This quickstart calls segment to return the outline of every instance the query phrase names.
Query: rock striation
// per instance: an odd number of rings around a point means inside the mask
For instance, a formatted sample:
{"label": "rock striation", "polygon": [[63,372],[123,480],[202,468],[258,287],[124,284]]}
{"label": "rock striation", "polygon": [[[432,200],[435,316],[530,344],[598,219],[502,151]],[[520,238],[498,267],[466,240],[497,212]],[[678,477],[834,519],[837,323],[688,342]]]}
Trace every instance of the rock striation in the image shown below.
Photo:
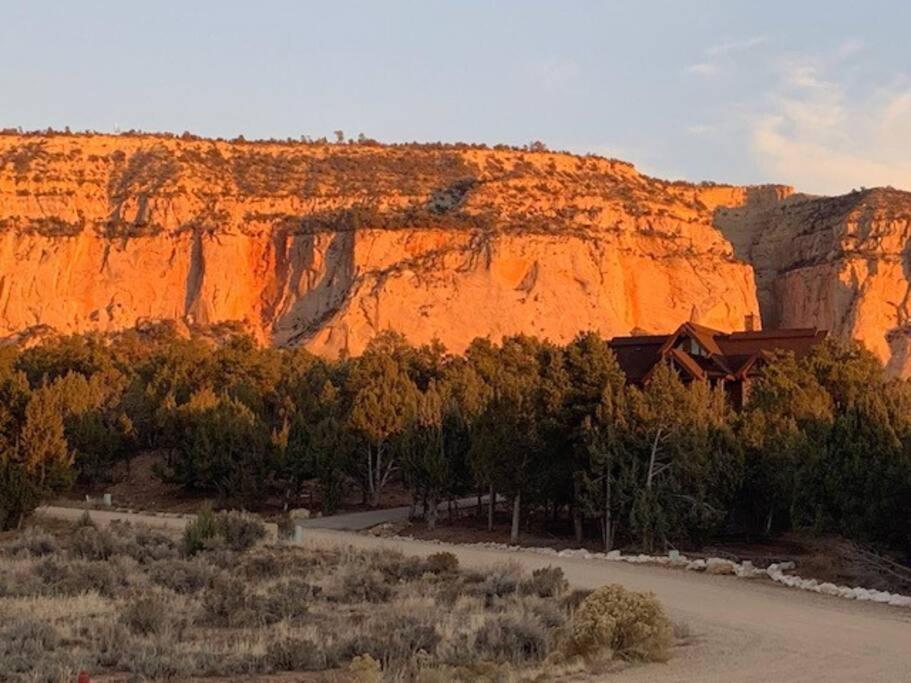
{"label": "rock striation", "polygon": [[906,242],[911,201],[905,193],[880,189],[836,198],[808,198],[782,186],[745,187],[670,182],[648,177],[623,161],[558,153],[461,145],[314,144],[209,140],[189,136],[29,134],[0,134],[0,337],[18,340],[36,332],[111,332],[155,320],[172,320],[191,330],[227,324],[241,325],[264,344],[300,345],[322,355],[358,354],[377,333],[392,328],[418,344],[437,339],[459,352],[475,337],[527,332],[564,343],[582,329],[609,335],[666,331],[690,319],[721,330],[741,329],[747,316],[761,314],[765,326],[821,326],[864,341],[899,374],[908,374]]}

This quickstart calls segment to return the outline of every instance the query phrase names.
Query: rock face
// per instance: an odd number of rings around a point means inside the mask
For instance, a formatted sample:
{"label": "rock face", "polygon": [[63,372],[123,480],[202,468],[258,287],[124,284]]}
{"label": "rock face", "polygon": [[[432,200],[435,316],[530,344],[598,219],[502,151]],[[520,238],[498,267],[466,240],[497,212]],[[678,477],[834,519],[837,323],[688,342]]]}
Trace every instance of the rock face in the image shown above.
{"label": "rock face", "polygon": [[747,201],[741,207],[716,211],[716,223],[732,242],[738,256],[754,265],[763,324],[768,327],[816,326],[840,337],[859,339],[884,362],[891,375],[911,376],[911,241],[911,193],[885,188],[856,192],[838,197],[782,196],[780,201]]}
{"label": "rock face", "polygon": [[38,327],[62,332],[115,331],[149,320],[169,319],[191,328],[239,322],[263,343],[304,346],[322,355],[358,354],[379,331],[395,329],[417,344],[437,339],[458,352],[473,338],[524,332],[563,342],[587,328],[608,336],[633,332],[665,332],[690,319],[723,330],[741,329],[747,316],[761,312],[764,326],[818,326],[861,339],[899,374],[911,374],[907,334],[909,195],[880,189],[836,198],[810,198],[780,186],[748,187],[670,183],[639,174],[629,163],[593,157],[464,146],[399,146],[229,142],[164,136],[40,135],[0,134],[0,337],[14,338]]}
{"label": "rock face", "polygon": [[0,333],[9,337],[39,324],[63,332],[118,330],[146,319],[172,319],[193,326],[241,320],[262,342],[302,345],[322,354],[359,353],[377,332],[393,328],[418,344],[438,338],[452,350],[461,351],[472,338],[526,332],[565,342],[580,330],[594,329],[607,336],[641,330],[658,332],[689,318],[723,329],[739,329],[746,315],[759,312],[751,266],[735,259],[731,245],[713,225],[699,188],[650,179],[623,162],[559,154],[444,147],[235,143],[147,136],[5,136],[0,136]]}

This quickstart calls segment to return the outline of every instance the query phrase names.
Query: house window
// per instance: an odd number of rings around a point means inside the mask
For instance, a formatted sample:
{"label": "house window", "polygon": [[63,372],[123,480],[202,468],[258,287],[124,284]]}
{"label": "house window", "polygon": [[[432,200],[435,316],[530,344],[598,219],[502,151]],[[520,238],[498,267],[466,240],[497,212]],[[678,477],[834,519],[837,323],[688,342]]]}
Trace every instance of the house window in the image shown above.
{"label": "house window", "polygon": [[702,347],[692,338],[687,338],[683,340],[682,347],[688,353],[693,356],[703,357],[707,355]]}

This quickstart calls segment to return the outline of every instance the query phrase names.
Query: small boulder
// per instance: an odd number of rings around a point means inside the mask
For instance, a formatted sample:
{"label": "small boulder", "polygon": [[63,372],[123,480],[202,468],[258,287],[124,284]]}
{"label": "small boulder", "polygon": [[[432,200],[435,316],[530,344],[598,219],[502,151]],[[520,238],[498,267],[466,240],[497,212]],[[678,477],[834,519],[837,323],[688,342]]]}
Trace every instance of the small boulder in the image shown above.
{"label": "small boulder", "polygon": [[711,558],[707,561],[705,569],[706,573],[720,575],[729,575],[735,573],[735,565],[732,561],[719,558]]}
{"label": "small boulder", "polygon": [[706,564],[705,560],[699,559],[690,562],[686,565],[685,569],[689,571],[704,571],[706,568]]}

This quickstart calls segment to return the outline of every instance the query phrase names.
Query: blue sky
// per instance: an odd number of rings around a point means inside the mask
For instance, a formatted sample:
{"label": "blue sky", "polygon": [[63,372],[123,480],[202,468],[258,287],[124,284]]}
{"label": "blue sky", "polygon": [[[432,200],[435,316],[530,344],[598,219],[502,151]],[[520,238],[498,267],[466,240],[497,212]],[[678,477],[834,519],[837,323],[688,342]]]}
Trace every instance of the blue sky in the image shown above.
{"label": "blue sky", "polygon": [[384,141],[431,140],[525,143],[538,138],[554,148],[626,158],[648,173],[666,177],[746,183],[773,181],[790,183],[806,191],[831,193],[887,183],[911,190],[911,3],[904,1],[654,1],[416,0],[292,2],[175,1],[136,2],[0,0],[0,126],[188,131],[214,136],[289,137],[363,133]]}

